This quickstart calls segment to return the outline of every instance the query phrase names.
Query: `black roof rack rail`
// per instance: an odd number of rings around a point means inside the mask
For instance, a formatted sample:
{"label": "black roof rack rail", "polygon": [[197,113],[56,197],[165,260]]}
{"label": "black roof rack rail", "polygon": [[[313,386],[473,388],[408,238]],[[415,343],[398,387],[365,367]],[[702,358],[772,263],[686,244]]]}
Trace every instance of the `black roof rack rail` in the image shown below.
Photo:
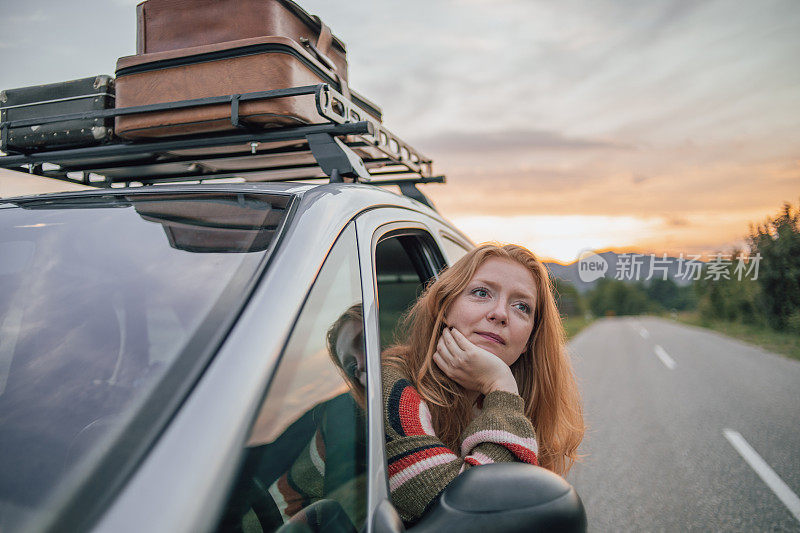
{"label": "black roof rack rail", "polygon": [[[308,86],[69,114],[22,120],[0,122],[0,149],[7,155],[0,155],[0,166],[76,183],[102,187],[240,178],[246,181],[291,181],[329,178],[331,182],[348,181],[400,186],[402,193],[431,205],[416,187],[418,183],[444,183],[444,176],[432,176],[432,161],[395,135],[351,100],[325,83]],[[105,118],[217,104],[229,103],[234,131],[146,140],[115,140],[105,144],[85,147],[17,153],[8,147],[9,129],[76,120]],[[244,101],[304,96],[313,94],[318,113],[329,122],[268,129],[255,127],[239,115],[239,104]],[[394,179],[379,179],[390,175]]]}

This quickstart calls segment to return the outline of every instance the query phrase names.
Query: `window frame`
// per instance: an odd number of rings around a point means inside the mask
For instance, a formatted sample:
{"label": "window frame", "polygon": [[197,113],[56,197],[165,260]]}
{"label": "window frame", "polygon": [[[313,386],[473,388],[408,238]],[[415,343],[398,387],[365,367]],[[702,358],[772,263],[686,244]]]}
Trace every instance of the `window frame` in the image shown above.
{"label": "window frame", "polygon": [[[441,247],[448,265],[451,265],[470,251],[475,245],[466,244],[462,239],[457,237],[452,233],[440,230],[439,235],[441,242]],[[457,246],[464,252],[459,257],[453,260],[447,253],[447,250],[452,246]]]}
{"label": "window frame", "polygon": [[383,522],[386,518],[385,512],[387,508],[395,512],[391,502],[388,481],[388,468],[385,451],[385,434],[383,420],[383,407],[380,359],[380,337],[377,288],[376,253],[378,243],[387,238],[405,235],[423,235],[423,258],[434,277],[438,275],[439,270],[447,265],[445,256],[441,249],[436,230],[446,226],[421,213],[397,207],[387,207],[367,211],[356,218],[356,229],[362,276],[362,291],[364,310],[364,328],[367,361],[368,389],[367,407],[368,425],[368,469],[369,475],[367,532],[372,531],[376,520]]}

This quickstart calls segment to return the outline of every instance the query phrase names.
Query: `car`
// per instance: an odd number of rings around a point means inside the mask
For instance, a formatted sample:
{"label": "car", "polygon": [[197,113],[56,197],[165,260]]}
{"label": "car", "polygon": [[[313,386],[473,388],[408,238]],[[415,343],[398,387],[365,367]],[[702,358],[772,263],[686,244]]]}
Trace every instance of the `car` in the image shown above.
{"label": "car", "polygon": [[[391,341],[399,319],[430,279],[473,247],[473,242],[434,210],[415,200],[369,184],[223,183],[105,189],[0,199],[0,491],[2,531],[260,531],[284,524],[273,506],[289,471],[301,479],[305,468],[324,469],[325,499],[310,505],[306,515],[327,517],[330,530],[392,531],[403,529],[389,498],[380,390],[380,350]],[[562,478],[532,465],[502,464],[470,469],[450,485],[439,501],[412,530],[517,530],[557,523],[581,531],[586,518],[575,491]],[[349,310],[364,321],[342,341],[366,354],[366,385],[358,399],[357,362],[336,359],[337,323]],[[299,464],[303,451],[323,437],[327,447],[308,465]],[[310,502],[283,501],[299,509]],[[344,515],[339,502],[350,505]]]}
{"label": "car", "polygon": [[[437,212],[416,185],[445,181],[432,173],[432,161],[397,137],[356,101],[325,84],[59,115],[35,103],[32,116],[0,123],[0,167],[93,188],[88,190],[3,199],[0,204],[0,530],[5,531],[288,531],[401,531],[404,526],[391,502],[384,444],[380,352],[402,332],[402,316],[436,274],[468,252],[475,244]],[[584,530],[586,515],[576,491],[561,477],[529,464],[497,464],[468,469],[448,486],[411,530],[513,531],[540,528]],[[221,130],[174,136],[18,148],[10,133],[33,134],[41,124],[56,125],[181,108],[230,105],[230,124]],[[239,101],[276,98],[312,98],[321,122],[261,128],[240,119]],[[398,185],[401,195],[384,189]]]}

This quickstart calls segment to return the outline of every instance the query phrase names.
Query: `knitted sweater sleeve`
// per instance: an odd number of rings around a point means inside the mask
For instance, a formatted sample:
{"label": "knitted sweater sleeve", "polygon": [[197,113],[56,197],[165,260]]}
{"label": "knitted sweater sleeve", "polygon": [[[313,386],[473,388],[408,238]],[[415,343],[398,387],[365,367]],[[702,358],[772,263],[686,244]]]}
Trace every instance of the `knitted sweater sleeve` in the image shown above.
{"label": "knitted sweater sleeve", "polygon": [[524,401],[519,395],[501,391],[491,392],[484,399],[482,412],[467,427],[461,437],[461,445],[458,456],[433,433],[430,410],[410,382],[394,369],[386,367],[383,371],[383,392],[389,483],[393,503],[404,521],[412,522],[420,518],[445,487],[461,472],[472,466],[497,462],[524,462],[537,465],[537,445],[532,424],[524,413]]}

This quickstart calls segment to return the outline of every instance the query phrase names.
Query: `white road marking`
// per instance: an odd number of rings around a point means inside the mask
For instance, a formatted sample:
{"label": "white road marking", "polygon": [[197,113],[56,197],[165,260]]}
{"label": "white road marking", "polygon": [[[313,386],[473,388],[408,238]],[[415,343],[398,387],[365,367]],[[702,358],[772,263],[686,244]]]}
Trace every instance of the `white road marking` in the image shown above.
{"label": "white road marking", "polygon": [[649,338],[649,334],[647,330],[643,328],[640,328],[639,332],[642,337],[646,339]]}
{"label": "white road marking", "polygon": [[739,433],[730,429],[724,429],[723,433],[726,438],[736,450],[754,470],[764,482],[776,495],[787,508],[794,518],[800,522],[800,499]]}
{"label": "white road marking", "polygon": [[676,367],[676,363],[666,352],[660,345],[656,345],[654,349],[655,353],[666,367],[671,370]]}

